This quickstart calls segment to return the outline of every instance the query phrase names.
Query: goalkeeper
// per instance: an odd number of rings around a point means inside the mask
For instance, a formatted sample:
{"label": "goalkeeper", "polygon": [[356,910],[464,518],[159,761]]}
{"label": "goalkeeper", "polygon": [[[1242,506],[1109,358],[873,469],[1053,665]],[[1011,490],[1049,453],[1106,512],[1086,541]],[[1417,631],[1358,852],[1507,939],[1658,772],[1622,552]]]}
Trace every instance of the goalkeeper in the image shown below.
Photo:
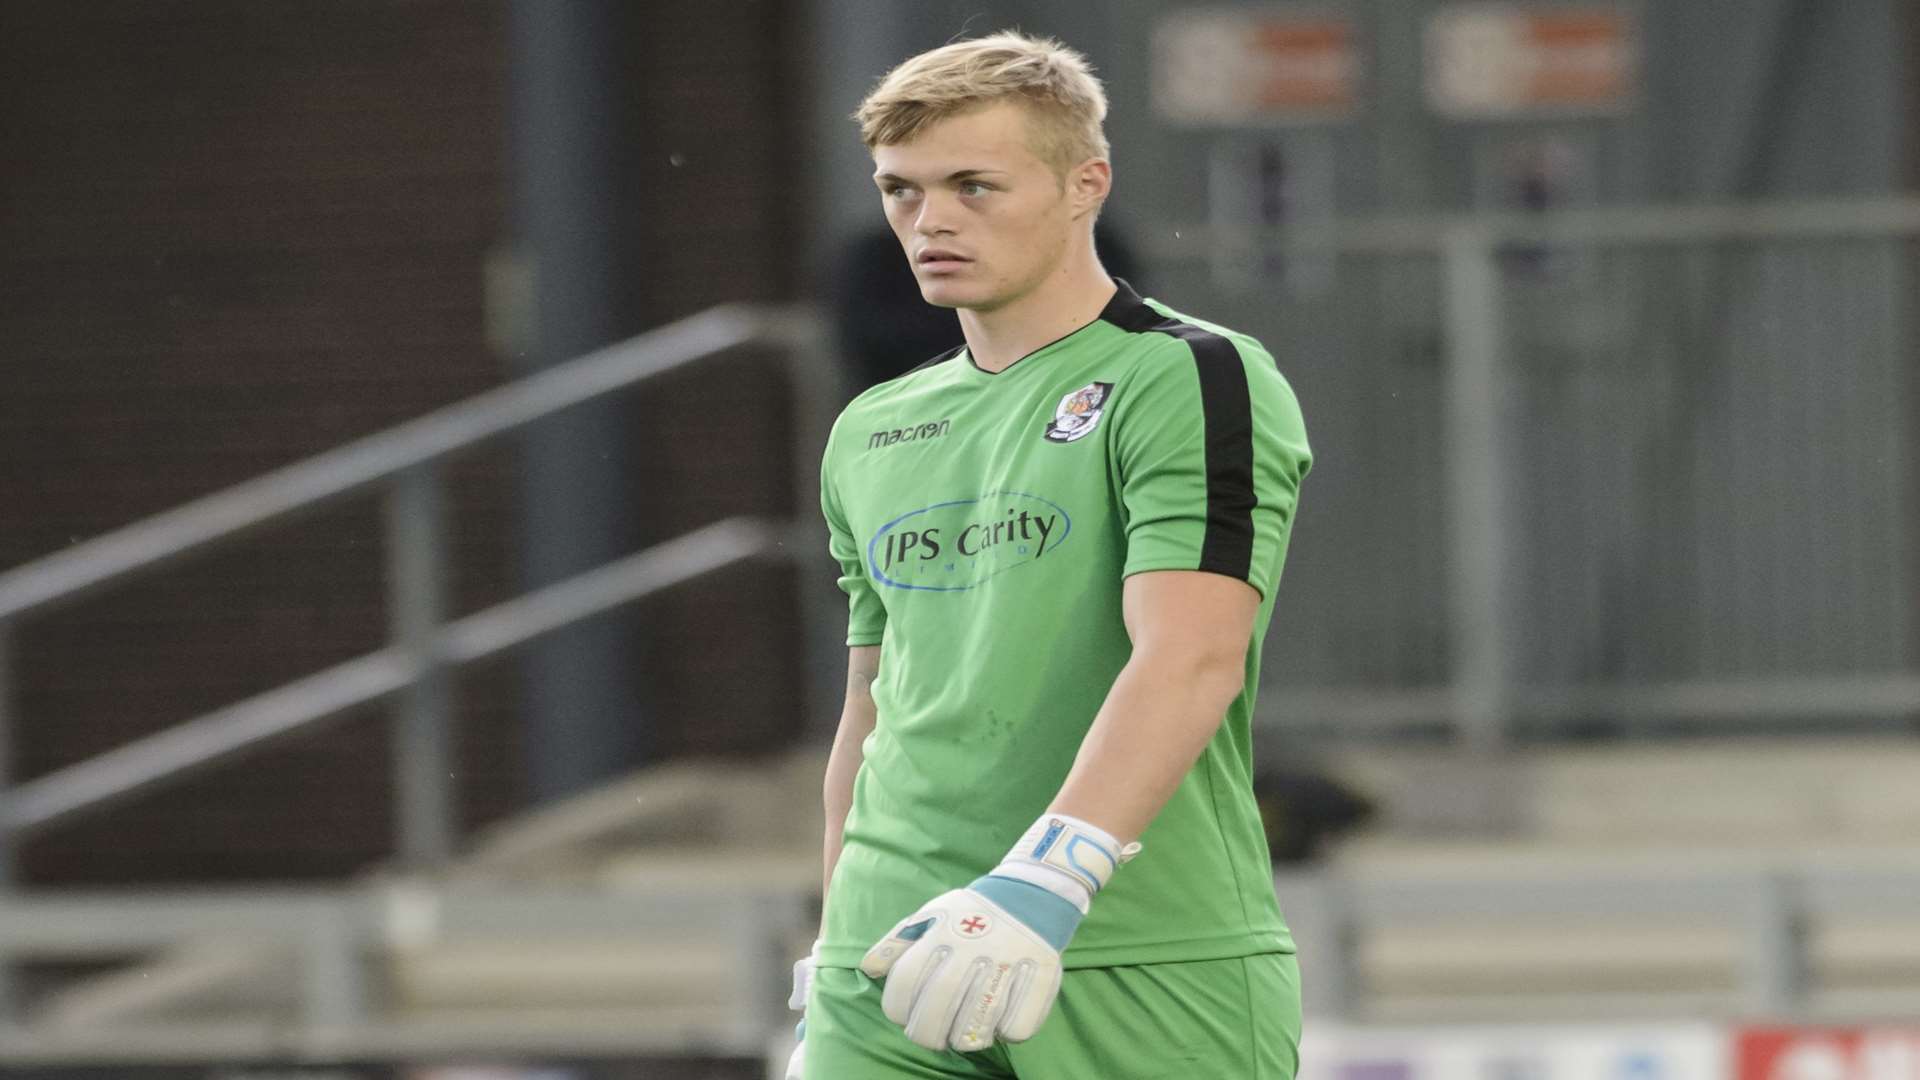
{"label": "goalkeeper", "polygon": [[948,45],[910,59],[888,75],[857,112],[886,214],[928,302],[956,310],[966,345],[861,394],[838,418],[823,458],[822,507],[850,606],[848,695],[826,772],[825,907],[819,943],[796,971],[804,1034],[791,1071],[812,1080],[948,1077],[1288,1079],[1295,1073],[1300,1026],[1298,974],[1251,788],[1249,730],[1262,646],[1310,453],[1293,391],[1254,339],[1183,315],[1106,275],[1094,251],[1091,228],[1111,185],[1101,87],[1080,55],[1054,42],[1010,33]]}

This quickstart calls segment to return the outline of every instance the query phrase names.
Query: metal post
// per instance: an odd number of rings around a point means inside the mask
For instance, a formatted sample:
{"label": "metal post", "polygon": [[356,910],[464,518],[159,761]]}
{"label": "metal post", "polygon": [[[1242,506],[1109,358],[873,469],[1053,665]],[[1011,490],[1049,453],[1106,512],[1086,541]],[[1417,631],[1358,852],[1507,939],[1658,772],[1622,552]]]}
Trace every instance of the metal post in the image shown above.
{"label": "metal post", "polygon": [[846,606],[833,582],[836,571],[825,544],[826,530],[819,517],[820,464],[837,406],[833,356],[826,339],[826,329],[819,319],[800,309],[783,311],[773,328],[787,358],[795,433],[799,446],[791,477],[795,487],[795,513],[783,542],[794,570],[803,629],[801,633],[804,722],[802,737],[820,744],[830,741],[839,715],[845,668],[844,633]]}
{"label": "metal post", "polygon": [[1304,1006],[1313,1016],[1351,1021],[1363,1019],[1361,1005],[1356,996],[1360,984],[1356,974],[1354,911],[1348,890],[1335,875],[1323,870],[1302,881],[1298,892],[1288,891],[1289,898],[1297,897],[1306,903],[1300,908],[1287,907],[1286,914],[1298,948]]}
{"label": "metal post", "polygon": [[303,926],[298,944],[302,1033],[307,1043],[302,1049],[317,1056],[335,1056],[346,1031],[364,1020],[368,1010],[357,899],[337,899],[314,904]]}
{"label": "metal post", "polygon": [[[0,620],[0,799],[4,799],[12,790],[11,738],[13,731],[13,690],[11,674],[12,625],[10,620]],[[0,907],[10,903],[14,896],[17,849],[15,836],[4,818],[0,818]],[[20,1014],[14,975],[13,957],[0,950],[0,1030],[13,1026]]]}
{"label": "metal post", "polygon": [[435,640],[445,616],[444,498],[433,466],[419,464],[399,474],[388,498],[389,615],[393,641],[419,664],[414,680],[398,698],[394,741],[394,791],[398,854],[404,863],[418,868],[442,862],[452,851],[454,839],[454,783],[451,738],[450,672],[439,655]]}
{"label": "metal post", "polygon": [[[12,626],[9,620],[0,620],[0,800],[12,793],[11,741],[13,730],[13,691],[11,675],[11,646]],[[16,848],[14,835],[4,816],[0,816],[0,893],[11,889],[14,881]]]}
{"label": "metal post", "polygon": [[[648,92],[649,6],[618,0],[513,0],[507,5],[509,218],[516,248],[530,282],[531,337],[525,355],[502,358],[519,371],[541,370],[614,342],[661,319],[664,290],[653,284],[657,254],[647,231],[616,225],[655,213],[668,171],[678,166],[665,124],[653,111],[631,106]],[[651,699],[659,683],[637,659],[669,650],[669,643],[650,651],[648,623],[637,610],[625,610],[547,636],[524,649],[526,766],[531,797],[540,803],[578,793],[652,758],[660,737]],[[522,548],[524,586],[539,589],[620,557],[643,545],[650,463],[638,453],[632,402],[604,397],[522,429]]]}
{"label": "metal post", "polygon": [[1507,482],[1504,440],[1505,408],[1503,312],[1493,236],[1477,226],[1464,224],[1452,227],[1444,238],[1446,467],[1450,488],[1451,578],[1456,719],[1467,747],[1478,752],[1497,752],[1506,742],[1512,691],[1506,579],[1508,564]]}
{"label": "metal post", "polygon": [[1784,1019],[1797,1015],[1806,983],[1805,927],[1797,884],[1793,878],[1778,873],[1759,876],[1746,911],[1748,948],[1743,990],[1749,1015],[1758,1018]]}
{"label": "metal post", "polygon": [[751,1028],[760,1034],[791,1026],[797,1018],[786,1008],[792,982],[788,976],[797,957],[793,954],[795,927],[798,922],[795,895],[783,890],[756,891],[747,901],[747,910],[758,932],[740,935],[741,962],[749,965],[742,978],[739,992],[750,1004]]}

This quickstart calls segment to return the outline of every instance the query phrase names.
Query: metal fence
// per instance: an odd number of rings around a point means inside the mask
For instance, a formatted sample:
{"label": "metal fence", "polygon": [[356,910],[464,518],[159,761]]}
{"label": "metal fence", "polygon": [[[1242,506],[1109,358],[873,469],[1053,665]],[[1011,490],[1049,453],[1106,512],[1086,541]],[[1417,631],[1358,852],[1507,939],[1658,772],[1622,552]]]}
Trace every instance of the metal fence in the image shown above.
{"label": "metal fence", "polygon": [[1742,724],[1900,724],[1920,716],[1920,637],[1916,637],[1915,373],[1920,344],[1912,319],[1920,201],[1870,201],[1339,222],[1262,236],[1183,226],[1166,231],[1155,253],[1176,263],[1175,293],[1205,295],[1270,344],[1301,396],[1319,461],[1306,489],[1267,661],[1262,718],[1294,732],[1433,726],[1490,747],[1517,736]]}

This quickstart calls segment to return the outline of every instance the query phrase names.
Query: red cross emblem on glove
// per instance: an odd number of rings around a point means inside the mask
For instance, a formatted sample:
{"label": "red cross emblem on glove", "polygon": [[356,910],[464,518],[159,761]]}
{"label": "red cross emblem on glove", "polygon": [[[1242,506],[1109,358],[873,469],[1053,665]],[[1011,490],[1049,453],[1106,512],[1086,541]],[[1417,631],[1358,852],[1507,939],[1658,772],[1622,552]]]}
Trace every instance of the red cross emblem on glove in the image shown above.
{"label": "red cross emblem on glove", "polygon": [[968,915],[958,923],[958,929],[963,936],[970,937],[979,937],[987,931],[989,924],[987,918],[983,915],[977,913]]}

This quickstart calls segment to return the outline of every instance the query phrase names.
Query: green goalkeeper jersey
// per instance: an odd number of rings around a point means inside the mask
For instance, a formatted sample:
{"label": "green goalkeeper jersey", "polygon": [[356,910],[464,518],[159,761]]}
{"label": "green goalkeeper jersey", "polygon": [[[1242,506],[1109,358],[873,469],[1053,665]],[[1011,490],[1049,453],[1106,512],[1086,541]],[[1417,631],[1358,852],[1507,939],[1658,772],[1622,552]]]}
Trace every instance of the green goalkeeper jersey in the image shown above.
{"label": "green goalkeeper jersey", "polygon": [[828,895],[820,956],[825,966],[855,967],[867,949],[923,902],[991,870],[1057,793],[1104,698],[1132,652],[1122,615],[1122,579],[1143,570],[1202,570],[1247,580],[1262,597],[1245,660],[1245,688],[1176,792],[1141,838],[1144,850],[1103,888],[1063,957],[1068,968],[1214,959],[1294,949],[1275,897],[1262,822],[1251,789],[1250,729],[1263,643],[1310,452],[1296,398],[1269,354],[1251,337],[1179,314],[1121,284],[1098,319],[993,374],[957,350],[859,395],[837,419],[823,458],[821,503],[850,607],[848,646],[880,645],[876,728],[868,738]]}

